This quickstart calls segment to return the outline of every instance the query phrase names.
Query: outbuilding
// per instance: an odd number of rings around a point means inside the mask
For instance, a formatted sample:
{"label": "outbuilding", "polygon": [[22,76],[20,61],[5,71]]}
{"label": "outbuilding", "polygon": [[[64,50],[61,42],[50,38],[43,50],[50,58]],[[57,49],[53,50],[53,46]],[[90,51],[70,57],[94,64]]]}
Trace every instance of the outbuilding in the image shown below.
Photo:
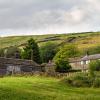
{"label": "outbuilding", "polygon": [[31,60],[17,59],[10,58],[0,57],[0,74],[2,75],[7,74],[11,74],[24,72],[28,72],[41,71],[41,66],[39,65],[35,62]]}

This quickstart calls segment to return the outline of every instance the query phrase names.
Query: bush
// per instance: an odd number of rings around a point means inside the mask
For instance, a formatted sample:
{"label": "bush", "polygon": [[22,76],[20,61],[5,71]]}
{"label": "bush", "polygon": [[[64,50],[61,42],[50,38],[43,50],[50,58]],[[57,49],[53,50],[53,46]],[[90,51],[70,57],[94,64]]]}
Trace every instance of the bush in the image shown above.
{"label": "bush", "polygon": [[96,88],[100,87],[100,78],[96,78],[93,83],[93,87],[98,87]]}
{"label": "bush", "polygon": [[94,61],[91,61],[89,64],[89,72],[91,77],[95,77],[95,73],[93,72],[98,71],[100,71],[100,61],[98,60]]}
{"label": "bush", "polygon": [[91,85],[91,81],[93,80],[89,80],[91,79],[87,76],[84,76],[80,75],[82,76],[77,75],[71,78],[68,78],[66,82],[72,86],[79,87],[90,87]]}
{"label": "bush", "polygon": [[76,87],[100,87],[100,77],[96,77],[95,79],[91,77],[87,76],[89,75],[79,74],[81,75],[75,75],[75,76],[63,79],[63,82],[67,84],[68,85]]}
{"label": "bush", "polygon": [[100,60],[94,60],[96,61],[92,61],[91,60],[90,65],[93,69],[95,71],[100,71]]}

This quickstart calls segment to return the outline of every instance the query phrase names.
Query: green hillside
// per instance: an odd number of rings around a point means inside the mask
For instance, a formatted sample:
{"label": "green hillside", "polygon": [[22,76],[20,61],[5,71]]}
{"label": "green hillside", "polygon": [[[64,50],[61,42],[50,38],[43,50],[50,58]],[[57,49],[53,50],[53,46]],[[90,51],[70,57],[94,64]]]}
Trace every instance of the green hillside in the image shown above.
{"label": "green hillside", "polygon": [[95,46],[100,45],[100,32],[87,32],[83,33],[79,33],[65,34],[57,34],[53,35],[55,34],[47,35],[41,35],[25,36],[19,36],[5,37],[1,37],[0,40],[0,48],[5,48],[11,46],[15,46],[15,45],[19,47],[25,46],[28,39],[33,38],[38,42],[39,46],[40,46],[46,42],[50,41],[53,42],[57,43],[59,45],[67,44],[72,43],[76,44],[81,49],[87,48]]}

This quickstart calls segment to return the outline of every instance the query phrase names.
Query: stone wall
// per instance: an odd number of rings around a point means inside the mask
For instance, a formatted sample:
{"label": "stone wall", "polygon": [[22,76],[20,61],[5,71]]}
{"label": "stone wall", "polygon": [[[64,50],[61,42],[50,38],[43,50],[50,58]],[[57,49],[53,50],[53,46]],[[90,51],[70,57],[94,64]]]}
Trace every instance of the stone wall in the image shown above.
{"label": "stone wall", "polygon": [[8,58],[0,58],[0,74],[4,74],[2,73],[7,74],[11,74],[25,72],[39,71],[41,71],[41,66],[34,62],[35,61],[29,60],[18,59]]}

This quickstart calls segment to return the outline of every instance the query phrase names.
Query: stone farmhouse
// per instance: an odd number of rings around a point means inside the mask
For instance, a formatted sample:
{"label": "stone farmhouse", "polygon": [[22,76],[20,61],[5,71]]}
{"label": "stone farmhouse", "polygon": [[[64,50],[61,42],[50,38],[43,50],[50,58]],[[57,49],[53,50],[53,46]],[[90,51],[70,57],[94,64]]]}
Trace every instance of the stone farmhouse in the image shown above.
{"label": "stone farmhouse", "polygon": [[[31,60],[18,59],[14,58],[10,58],[0,57],[0,75],[11,74],[21,73],[26,72],[43,72],[41,71],[50,73],[53,72],[54,74],[55,70],[54,69],[56,65],[54,63],[50,62],[48,64],[44,65],[39,65],[35,62]],[[69,60],[70,64],[72,67],[72,69],[77,70],[87,71],[88,70],[88,66],[91,61],[96,60],[100,60],[100,54],[95,54],[93,55],[87,55],[83,57],[79,58],[70,58]]]}
{"label": "stone farmhouse", "polygon": [[91,61],[96,60],[100,60],[100,54],[96,54],[92,55],[87,55],[83,57],[79,58],[73,58],[69,59],[70,65],[71,65],[73,69],[77,70],[81,70],[85,71],[88,70],[89,64]]}
{"label": "stone farmhouse", "polygon": [[16,59],[12,58],[8,58],[0,57],[0,75],[8,74],[12,74],[24,72],[30,72],[37,71],[41,71],[41,69],[40,65],[39,65],[35,62],[31,60]]}

